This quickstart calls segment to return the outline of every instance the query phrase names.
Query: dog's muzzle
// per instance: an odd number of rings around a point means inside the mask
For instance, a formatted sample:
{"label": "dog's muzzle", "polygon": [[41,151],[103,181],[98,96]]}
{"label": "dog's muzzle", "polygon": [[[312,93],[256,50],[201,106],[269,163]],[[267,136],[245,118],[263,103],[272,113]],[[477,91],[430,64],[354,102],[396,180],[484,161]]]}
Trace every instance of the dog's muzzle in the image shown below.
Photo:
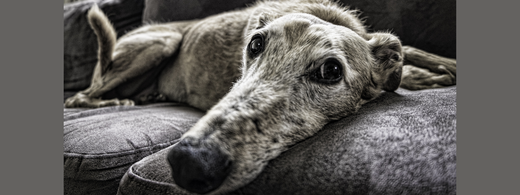
{"label": "dog's muzzle", "polygon": [[167,160],[172,168],[172,175],[175,182],[178,186],[192,192],[202,194],[210,192],[218,188],[223,182],[229,174],[231,170],[231,166],[232,162],[228,155],[224,154],[218,147],[211,147],[203,146],[203,143],[189,139],[184,139],[170,150],[167,156]]}

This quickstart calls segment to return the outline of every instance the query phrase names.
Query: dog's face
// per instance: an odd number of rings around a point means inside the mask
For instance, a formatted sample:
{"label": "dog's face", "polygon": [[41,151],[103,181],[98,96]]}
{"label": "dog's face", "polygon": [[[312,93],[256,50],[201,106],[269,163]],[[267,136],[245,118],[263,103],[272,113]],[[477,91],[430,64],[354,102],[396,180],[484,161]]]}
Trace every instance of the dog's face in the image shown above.
{"label": "dog's face", "polygon": [[262,170],[266,164],[290,146],[313,135],[329,122],[346,116],[358,110],[361,105],[376,97],[382,89],[393,91],[399,86],[402,63],[401,44],[395,36],[383,33],[373,35],[372,39],[366,40],[348,28],[331,24],[309,14],[291,14],[277,18],[261,17],[247,33],[244,45],[242,75],[227,95],[216,105],[189,131],[183,135],[182,140],[168,155],[168,159],[173,169],[173,176],[177,185],[192,192],[201,193],[219,193],[234,190],[253,180]]}

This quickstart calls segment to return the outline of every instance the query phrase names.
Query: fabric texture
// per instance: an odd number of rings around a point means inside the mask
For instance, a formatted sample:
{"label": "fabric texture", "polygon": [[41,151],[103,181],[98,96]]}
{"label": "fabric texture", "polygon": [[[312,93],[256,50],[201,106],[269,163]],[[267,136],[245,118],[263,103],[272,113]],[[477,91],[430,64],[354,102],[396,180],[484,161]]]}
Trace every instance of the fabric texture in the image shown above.
{"label": "fabric texture", "polygon": [[181,104],[173,103],[163,103],[144,106],[123,106],[94,109],[64,109],[64,164],[65,194],[107,194],[107,190],[115,194],[120,179],[130,166],[137,161],[177,142],[179,137],[193,125],[205,112]]}
{"label": "fabric texture", "polygon": [[[399,89],[394,93],[385,93],[380,97],[361,108],[358,113],[327,125],[316,135],[294,146],[270,162],[265,169],[254,181],[231,194],[267,194],[271,195],[296,194],[456,194],[456,86],[442,89],[427,90],[415,92]],[[121,181],[118,194],[123,195],[150,194],[182,194],[173,182],[169,166],[166,160],[168,147],[132,165]]]}

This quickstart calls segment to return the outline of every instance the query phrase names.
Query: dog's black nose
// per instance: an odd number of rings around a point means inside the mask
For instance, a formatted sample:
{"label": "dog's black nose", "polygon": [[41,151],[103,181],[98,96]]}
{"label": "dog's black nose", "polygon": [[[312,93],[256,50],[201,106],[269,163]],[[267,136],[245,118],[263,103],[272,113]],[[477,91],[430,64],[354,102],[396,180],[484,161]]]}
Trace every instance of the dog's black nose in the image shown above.
{"label": "dog's black nose", "polygon": [[207,193],[219,187],[230,172],[232,162],[227,155],[222,152],[219,148],[203,146],[201,144],[188,139],[184,139],[171,149],[168,154],[167,157],[169,163],[172,168],[173,179],[177,185],[191,192],[202,194]]}

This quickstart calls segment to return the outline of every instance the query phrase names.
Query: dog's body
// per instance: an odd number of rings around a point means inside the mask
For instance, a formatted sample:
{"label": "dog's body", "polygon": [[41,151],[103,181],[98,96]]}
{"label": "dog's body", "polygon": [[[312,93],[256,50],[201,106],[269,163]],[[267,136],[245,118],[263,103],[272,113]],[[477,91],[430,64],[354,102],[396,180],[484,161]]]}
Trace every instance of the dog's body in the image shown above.
{"label": "dog's body", "polygon": [[[294,0],[277,2],[263,1],[243,10],[234,11],[198,20],[145,26],[128,33],[116,41],[114,30],[102,12],[95,5],[89,13],[89,21],[99,39],[99,58],[90,87],[67,100],[65,107],[98,107],[116,105],[132,105],[136,102],[170,101],[183,102],[208,112],[192,129],[183,135],[181,142],[170,151],[168,157],[176,184],[189,191],[199,193],[222,193],[236,189],[254,179],[268,162],[295,143],[311,136],[332,120],[336,120],[357,111],[363,104],[377,97],[382,90],[393,91],[400,86],[403,61],[418,62],[431,62],[443,58],[426,53],[411,47],[402,47],[397,37],[388,33],[367,33],[356,13],[326,0]],[[405,82],[418,88],[438,87],[442,84],[454,84],[455,60],[448,63],[422,63],[418,66],[435,71],[442,64],[441,71],[419,79],[427,79],[430,84],[416,84],[422,81]],[[403,79],[407,78],[413,80],[414,74],[404,74]],[[412,73],[416,67],[405,69]],[[441,83],[451,79],[451,83]]]}

